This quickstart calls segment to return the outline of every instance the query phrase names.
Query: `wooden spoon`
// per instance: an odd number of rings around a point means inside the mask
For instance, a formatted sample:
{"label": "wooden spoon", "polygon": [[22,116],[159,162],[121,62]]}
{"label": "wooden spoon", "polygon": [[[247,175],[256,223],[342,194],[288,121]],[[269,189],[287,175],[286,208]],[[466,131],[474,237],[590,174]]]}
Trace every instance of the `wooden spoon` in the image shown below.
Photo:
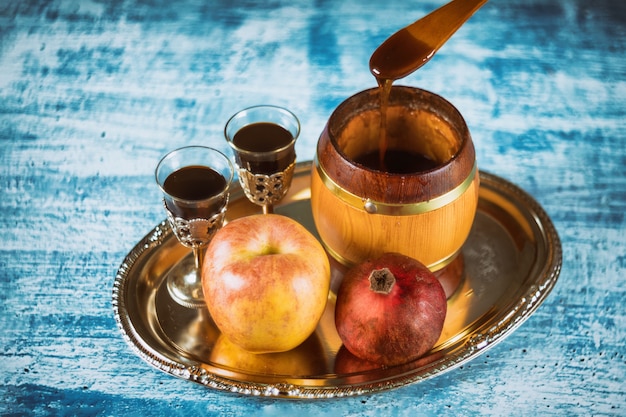
{"label": "wooden spoon", "polygon": [[432,58],[435,53],[481,6],[485,4],[488,0],[454,0],[392,35],[375,50],[370,59],[370,70],[381,85],[386,80],[393,81],[407,76],[422,66]]}

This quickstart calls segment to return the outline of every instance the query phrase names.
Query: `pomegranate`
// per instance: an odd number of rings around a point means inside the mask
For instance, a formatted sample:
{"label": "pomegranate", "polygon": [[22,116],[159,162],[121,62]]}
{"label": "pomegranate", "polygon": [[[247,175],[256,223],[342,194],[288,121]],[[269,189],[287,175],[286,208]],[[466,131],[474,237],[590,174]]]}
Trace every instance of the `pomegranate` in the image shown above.
{"label": "pomegranate", "polygon": [[446,294],[441,284],[435,276],[425,265],[413,258],[397,253],[386,253],[376,259],[366,261],[348,270],[338,290],[335,313],[335,322],[338,333],[345,347],[355,356],[363,360],[389,366],[397,365],[414,360],[430,351],[441,335],[447,310]]}

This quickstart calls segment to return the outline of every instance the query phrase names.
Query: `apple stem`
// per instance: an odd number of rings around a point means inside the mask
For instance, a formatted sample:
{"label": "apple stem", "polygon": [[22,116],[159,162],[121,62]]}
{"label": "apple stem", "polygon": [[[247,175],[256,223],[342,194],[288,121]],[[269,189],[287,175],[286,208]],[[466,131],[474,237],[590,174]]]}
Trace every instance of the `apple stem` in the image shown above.
{"label": "apple stem", "polygon": [[370,284],[370,289],[376,293],[385,294],[389,294],[394,285],[395,285],[396,279],[392,272],[387,268],[373,270],[370,274],[369,278]]}

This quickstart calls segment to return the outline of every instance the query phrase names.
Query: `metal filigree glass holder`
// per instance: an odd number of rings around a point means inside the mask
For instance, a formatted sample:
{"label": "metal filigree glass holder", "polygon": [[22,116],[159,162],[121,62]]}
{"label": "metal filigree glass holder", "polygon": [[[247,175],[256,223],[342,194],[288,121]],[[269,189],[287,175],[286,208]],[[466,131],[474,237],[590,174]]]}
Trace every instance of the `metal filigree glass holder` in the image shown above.
{"label": "metal filigree glass holder", "polygon": [[244,169],[238,169],[239,181],[248,200],[263,207],[264,214],[271,212],[273,205],[277,203],[286,195],[289,190],[295,167],[295,162],[292,163],[283,171],[269,175],[252,173]]}
{"label": "metal filigree glass holder", "polygon": [[174,300],[185,307],[192,308],[204,307],[205,303],[202,287],[201,272],[206,247],[214,235],[223,226],[226,210],[226,205],[217,213],[208,219],[198,218],[187,220],[177,216],[169,210],[164,199],[163,204],[165,208],[168,222],[179,242],[193,251],[193,259],[191,263],[188,257],[183,259],[176,267],[169,271],[166,283],[168,291]]}
{"label": "metal filigree glass holder", "polygon": [[193,257],[187,255],[166,272],[165,284],[172,299],[182,306],[189,308],[200,308],[206,306],[202,286],[202,267],[206,248],[214,235],[223,225],[229,197],[229,188],[234,175],[233,166],[228,157],[215,149],[199,146],[188,146],[168,153],[159,163],[155,172],[156,180],[163,193],[163,204],[170,227],[179,242],[193,251]]}
{"label": "metal filigree glass holder", "polygon": [[238,169],[239,181],[248,200],[257,205],[261,206],[264,214],[272,213],[274,205],[281,201],[290,188],[296,162],[295,143],[300,131],[300,123],[296,116],[288,110],[280,107],[268,105],[260,105],[241,110],[231,117],[225,127],[225,137],[235,154],[235,158]]}

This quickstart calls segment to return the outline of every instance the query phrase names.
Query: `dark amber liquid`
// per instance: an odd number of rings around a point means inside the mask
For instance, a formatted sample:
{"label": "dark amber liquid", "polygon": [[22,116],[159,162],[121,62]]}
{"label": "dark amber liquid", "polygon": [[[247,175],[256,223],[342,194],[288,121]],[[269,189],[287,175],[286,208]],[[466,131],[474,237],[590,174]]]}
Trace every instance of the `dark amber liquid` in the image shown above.
{"label": "dark amber liquid", "polygon": [[375,51],[370,60],[370,70],[380,83],[385,80],[396,80],[404,77],[423,65],[432,57],[434,48],[415,38],[408,29],[404,28],[385,41],[383,45]]}
{"label": "dark amber liquid", "polygon": [[355,162],[364,166],[370,169],[397,174],[412,174],[427,171],[437,167],[439,165],[437,162],[422,154],[401,150],[387,149],[384,155],[384,161],[380,160],[380,152],[376,150],[363,155],[355,159]]}
{"label": "dark amber liquid", "polygon": [[227,183],[226,179],[218,172],[208,167],[202,166],[188,166],[177,170],[171,173],[164,182],[163,187],[164,191],[169,195],[165,197],[168,208],[176,215],[185,219],[200,218],[208,218],[220,211],[225,202],[225,198],[214,201],[205,201],[221,194],[222,194],[226,187]]}
{"label": "dark amber liquid", "polygon": [[[386,114],[388,106],[388,101],[393,81],[406,76],[426,63],[432,56],[434,52],[432,47],[415,38],[408,29],[404,28],[385,41],[374,53],[370,60],[370,71],[376,78],[379,88],[381,119],[378,158],[379,170],[390,172],[395,168],[386,166],[386,161],[390,159],[387,155],[388,140],[386,134]],[[397,157],[392,157],[397,161]]]}
{"label": "dark amber liquid", "polygon": [[254,173],[261,174],[271,174],[285,170],[295,159],[295,148],[292,146],[287,149],[281,150],[291,144],[294,139],[293,135],[287,130],[281,126],[270,122],[258,122],[242,127],[234,136],[232,141],[235,146],[240,149],[251,152],[263,153],[272,152],[272,155],[260,157],[247,155],[240,152],[236,156],[238,165]]}

